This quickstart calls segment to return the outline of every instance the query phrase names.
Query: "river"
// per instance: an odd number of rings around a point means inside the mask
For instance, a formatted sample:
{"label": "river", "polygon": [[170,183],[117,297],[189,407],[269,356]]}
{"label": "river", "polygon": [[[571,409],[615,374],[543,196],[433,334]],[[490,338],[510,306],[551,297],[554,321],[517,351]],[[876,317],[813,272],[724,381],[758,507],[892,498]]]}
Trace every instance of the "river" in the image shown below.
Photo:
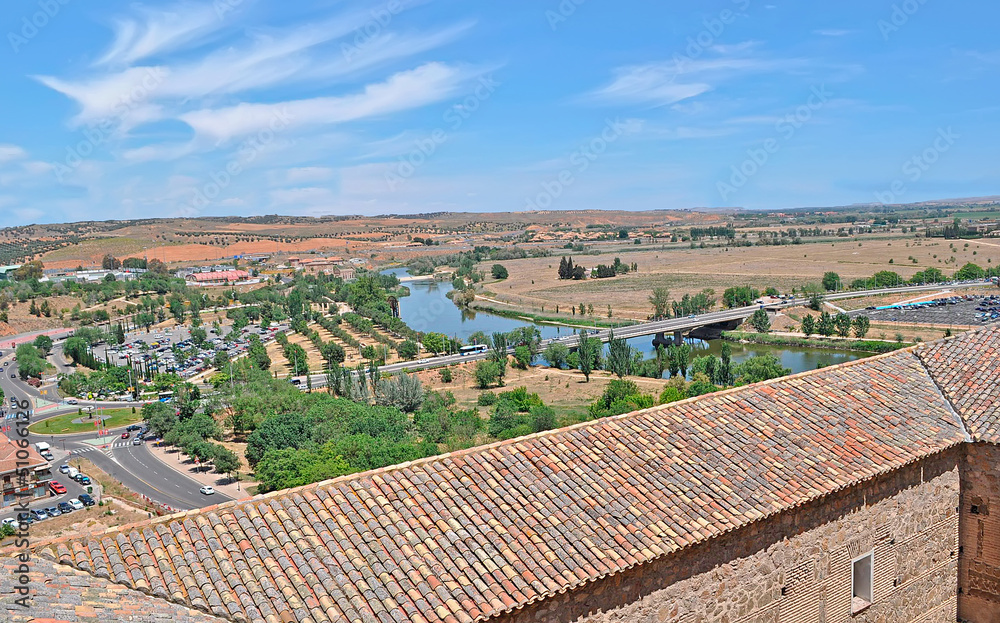
{"label": "river", "polygon": [[[413,330],[445,333],[453,338],[464,340],[479,330],[488,335],[498,331],[508,332],[520,327],[533,324],[538,327],[543,338],[572,335],[575,329],[498,316],[485,312],[473,312],[460,309],[445,295],[453,289],[450,282],[426,280],[404,281],[411,295],[400,299],[400,315]],[[730,343],[733,363],[738,363],[752,356],[766,354],[774,354],[785,367],[796,373],[846,362],[865,357],[867,353],[822,349]],[[692,357],[710,354],[719,356],[723,340],[709,340],[689,339],[689,343],[693,350]],[[653,356],[652,336],[629,339],[629,344],[643,353],[648,358]],[[405,267],[382,271],[402,277],[407,275]]]}

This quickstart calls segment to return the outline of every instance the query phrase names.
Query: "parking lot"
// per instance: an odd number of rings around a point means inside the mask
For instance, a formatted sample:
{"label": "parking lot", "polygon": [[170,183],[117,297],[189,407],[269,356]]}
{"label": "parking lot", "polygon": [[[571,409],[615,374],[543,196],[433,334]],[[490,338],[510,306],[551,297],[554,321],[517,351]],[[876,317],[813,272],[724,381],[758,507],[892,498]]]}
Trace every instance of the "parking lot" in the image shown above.
{"label": "parking lot", "polygon": [[217,331],[208,325],[204,327],[207,333],[206,341],[199,347],[191,340],[190,331],[187,327],[179,327],[169,330],[129,334],[124,344],[118,346],[108,345],[99,345],[94,348],[94,354],[99,360],[105,358],[105,352],[113,364],[127,366],[132,362],[144,362],[154,372],[173,372],[186,379],[212,368],[217,353],[225,352],[230,361],[248,351],[250,335],[256,335],[265,343],[272,341],[277,333],[288,329],[287,323],[263,329],[258,325],[250,325],[242,329],[239,337],[231,340],[224,339],[232,329],[228,326],[223,326]]}
{"label": "parking lot", "polygon": [[945,326],[954,325],[963,325],[970,326],[983,325],[1000,321],[1000,295],[967,295],[935,300],[927,305],[908,305],[888,306],[884,308],[869,308],[850,312],[851,316],[860,315],[868,316],[872,322],[926,323]]}

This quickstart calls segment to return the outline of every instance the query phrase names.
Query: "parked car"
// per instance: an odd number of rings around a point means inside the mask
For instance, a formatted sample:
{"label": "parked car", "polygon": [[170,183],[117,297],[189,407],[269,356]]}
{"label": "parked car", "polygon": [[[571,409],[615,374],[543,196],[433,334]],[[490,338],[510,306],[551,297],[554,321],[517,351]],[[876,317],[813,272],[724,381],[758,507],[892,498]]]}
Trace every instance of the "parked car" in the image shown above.
{"label": "parked car", "polygon": [[59,468],[59,472],[65,474],[69,473],[70,467],[68,464],[61,464]]}
{"label": "parked car", "polygon": [[10,526],[16,529],[18,528],[18,520],[15,518],[6,518],[0,521],[0,525],[5,526]]}
{"label": "parked car", "polygon": [[[94,506],[96,502],[93,497],[85,493],[78,496],[78,501],[85,506]],[[71,505],[74,501],[70,500]]]}
{"label": "parked car", "polygon": [[58,504],[58,508],[63,514],[67,514],[75,510],[69,502],[63,501]]}
{"label": "parked car", "polygon": [[30,515],[34,521],[41,521],[47,519],[48,517],[47,513],[42,509],[34,509],[30,511]]}
{"label": "parked car", "polygon": [[55,495],[61,495],[67,493],[66,487],[60,483],[56,481],[51,481],[49,484],[49,488],[51,492]]}
{"label": "parked car", "polygon": [[[85,504],[79,499],[70,499],[67,503],[71,506],[73,510],[81,510],[85,508]],[[93,505],[92,499],[89,505]],[[81,498],[86,495],[88,494],[82,494]]]}
{"label": "parked car", "polygon": [[63,513],[56,507],[48,507],[44,509],[46,513],[49,517],[54,517],[59,516]]}
{"label": "parked car", "polygon": [[132,424],[134,425],[129,425],[126,429],[126,431],[137,431],[142,429],[144,427],[140,424]]}
{"label": "parked car", "polygon": [[92,481],[91,480],[88,476],[82,474],[81,473],[77,479],[77,481],[82,485],[90,485]]}

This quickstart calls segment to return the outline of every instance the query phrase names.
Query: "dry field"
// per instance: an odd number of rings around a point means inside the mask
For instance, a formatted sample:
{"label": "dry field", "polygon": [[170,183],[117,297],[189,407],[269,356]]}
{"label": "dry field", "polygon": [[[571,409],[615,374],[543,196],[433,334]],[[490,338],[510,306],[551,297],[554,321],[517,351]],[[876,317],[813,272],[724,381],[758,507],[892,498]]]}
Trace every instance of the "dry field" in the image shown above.
{"label": "dry field", "polygon": [[[302,346],[306,352],[308,359],[310,371],[315,374],[325,369],[325,362],[318,351],[309,339],[298,333],[288,334],[288,342]],[[348,367],[355,367],[368,361],[360,357],[358,350],[349,346],[333,336],[318,324],[312,323],[308,326],[317,331],[324,342],[332,341],[344,348],[346,357],[342,365]],[[272,342],[267,345],[267,351],[272,363],[270,370],[272,374],[276,373],[280,376],[287,375],[291,369],[292,365],[284,356],[281,346],[276,342]],[[356,332],[346,323],[341,323],[342,328],[364,346],[379,344],[369,336]],[[385,363],[389,364],[401,361],[394,350],[390,350],[390,357]]]}
{"label": "dry field", "polygon": [[[559,416],[577,419],[586,412],[589,405],[602,394],[608,383],[617,377],[605,371],[594,371],[588,384],[580,371],[570,370],[559,370],[546,367],[532,367],[525,371],[508,366],[504,387],[481,390],[476,387],[474,376],[475,364],[471,362],[450,367],[454,376],[451,383],[441,382],[440,369],[415,372],[427,390],[452,392],[461,408],[478,408],[484,418],[488,417],[489,407],[477,407],[476,402],[480,393],[487,391],[496,393],[523,386],[533,393],[538,393],[545,404],[553,407]],[[627,377],[638,385],[642,391],[658,396],[665,386],[667,381],[640,377]]]}
{"label": "dry field", "polygon": [[[654,287],[667,287],[675,299],[711,287],[719,297],[727,287],[749,284],[760,289],[771,285],[784,292],[811,282],[818,283],[826,271],[838,272],[844,282],[868,277],[881,270],[892,270],[907,278],[926,267],[935,267],[948,274],[970,261],[985,267],[1000,264],[1000,247],[983,243],[955,241],[952,249],[948,241],[915,239],[887,241],[845,241],[784,246],[693,249],[670,245],[664,250],[656,249],[596,255],[577,255],[572,259],[589,269],[599,264],[611,264],[617,254],[625,263],[638,263],[639,272],[608,279],[588,279],[584,281],[562,281],[557,278],[558,249],[553,257],[504,261],[511,277],[502,282],[487,283],[486,289],[498,299],[537,312],[552,312],[557,304],[564,309],[572,305],[593,304],[597,315],[604,317],[609,303],[616,317],[645,318],[650,312],[647,298]],[[482,266],[488,273],[489,264]]]}

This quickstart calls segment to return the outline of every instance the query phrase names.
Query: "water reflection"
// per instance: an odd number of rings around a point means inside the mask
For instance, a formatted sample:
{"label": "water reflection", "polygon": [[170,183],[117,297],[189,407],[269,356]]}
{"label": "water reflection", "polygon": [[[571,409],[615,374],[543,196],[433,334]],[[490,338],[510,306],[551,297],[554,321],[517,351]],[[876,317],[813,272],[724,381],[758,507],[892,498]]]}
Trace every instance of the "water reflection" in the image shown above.
{"label": "water reflection", "polygon": [[[453,288],[450,282],[427,280],[404,281],[410,290],[410,296],[400,298],[400,312],[404,321],[415,330],[440,332],[464,341],[472,334],[480,331],[488,335],[498,331],[508,332],[525,325],[536,325],[544,338],[571,335],[575,332],[572,328],[533,323],[531,320],[501,317],[487,312],[458,308],[446,296]],[[794,347],[778,347],[761,345],[730,343],[733,363],[738,363],[754,355],[773,354],[780,360],[783,366],[791,369],[795,373],[847,362],[866,356],[864,353]],[[720,356],[723,341],[687,340],[693,351],[692,356],[712,355]],[[638,349],[648,358],[654,355],[651,336],[629,339],[629,344]],[[403,278],[407,273],[404,267],[385,271]]]}

